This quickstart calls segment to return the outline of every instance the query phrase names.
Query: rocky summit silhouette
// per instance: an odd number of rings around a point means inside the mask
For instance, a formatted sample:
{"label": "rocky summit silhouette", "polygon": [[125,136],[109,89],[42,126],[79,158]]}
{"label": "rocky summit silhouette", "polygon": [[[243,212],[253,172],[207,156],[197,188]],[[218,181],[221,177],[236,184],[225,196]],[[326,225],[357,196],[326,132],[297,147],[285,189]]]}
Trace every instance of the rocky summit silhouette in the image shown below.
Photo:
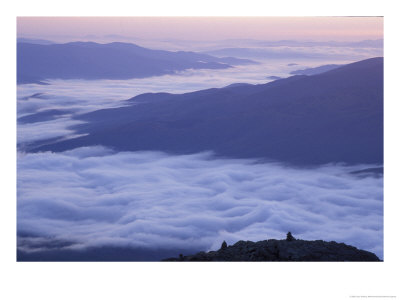
{"label": "rocky summit silhouette", "polygon": [[339,243],[332,241],[328,242],[320,240],[311,241],[296,239],[290,234],[285,240],[277,240],[273,239],[256,242],[248,241],[239,241],[233,245],[229,246],[224,242],[218,251],[202,252],[193,255],[183,256],[182,254],[177,258],[167,258],[162,261],[310,261],[365,261],[381,261],[375,254],[364,250],[360,250],[355,247],[343,243]]}

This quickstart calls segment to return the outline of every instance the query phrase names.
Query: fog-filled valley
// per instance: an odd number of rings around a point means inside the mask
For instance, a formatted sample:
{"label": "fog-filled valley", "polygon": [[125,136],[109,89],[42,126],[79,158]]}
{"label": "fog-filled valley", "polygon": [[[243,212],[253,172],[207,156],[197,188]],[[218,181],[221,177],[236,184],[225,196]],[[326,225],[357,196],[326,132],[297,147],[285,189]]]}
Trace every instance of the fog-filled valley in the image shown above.
{"label": "fog-filled valley", "polygon": [[[174,69],[175,59],[150,74],[134,76],[126,73],[117,78],[105,68],[99,79],[92,75],[99,71],[97,63],[93,58],[93,72],[83,79],[76,76],[80,71],[72,68],[67,75],[60,76],[47,66],[41,69],[39,60],[18,72],[30,71],[17,86],[17,227],[19,260],[158,260],[171,256],[218,249],[224,240],[230,244],[243,240],[282,239],[289,230],[299,239],[343,242],[374,253],[383,260],[383,59],[368,60],[357,64],[352,63],[383,56],[381,41],[367,41],[356,43],[320,43],[241,41],[230,40],[197,44],[189,41],[143,42],[143,46],[162,58],[179,55],[175,51],[191,51],[189,60]],[[27,61],[33,48],[52,46],[40,41],[25,40],[20,45],[29,45],[27,52],[20,51]]]}
{"label": "fog-filled valley", "polygon": [[332,240],[348,243],[375,253],[382,258],[383,253],[382,232],[383,183],[381,175],[367,172],[359,174],[351,173],[380,165],[326,165],[314,168],[295,168],[276,163],[267,163],[254,160],[220,159],[213,157],[211,153],[172,156],[158,152],[117,152],[101,147],[89,147],[58,153],[20,154],[18,158],[18,213],[19,249],[31,253],[55,250],[72,250],[81,251],[96,247],[109,246],[138,249],[182,249],[187,251],[216,250],[225,239],[230,245],[240,240],[282,239],[289,230],[298,238]]}

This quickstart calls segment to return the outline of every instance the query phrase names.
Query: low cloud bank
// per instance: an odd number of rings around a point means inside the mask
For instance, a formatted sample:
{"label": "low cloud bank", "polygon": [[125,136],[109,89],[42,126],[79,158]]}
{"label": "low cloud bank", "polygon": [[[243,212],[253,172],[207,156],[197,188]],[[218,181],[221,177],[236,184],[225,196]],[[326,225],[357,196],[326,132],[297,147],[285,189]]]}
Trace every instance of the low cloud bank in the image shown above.
{"label": "low cloud bank", "polygon": [[257,60],[263,60],[267,59],[272,60],[286,60],[290,59],[295,60],[312,60],[316,61],[320,60],[355,60],[353,61],[361,60],[373,57],[383,56],[383,48],[367,47],[363,48],[351,47],[321,46],[282,46],[260,47],[246,47],[228,47],[205,51],[205,53],[215,56],[223,57],[224,56],[232,56],[242,58]]}
{"label": "low cloud bank", "polygon": [[85,122],[69,119],[71,118],[62,117],[54,120],[42,122],[34,123],[22,124],[18,124],[17,140],[22,148],[24,144],[28,144],[32,142],[49,139],[60,137],[74,136],[74,131],[67,128],[70,126],[81,124]]}
{"label": "low cloud bank", "polygon": [[18,185],[17,189],[19,249],[25,251],[39,251],[50,247],[49,241],[53,241],[58,249],[82,249],[101,246],[143,247],[154,249],[175,249],[196,248],[206,250],[217,249],[224,239],[230,244],[240,240],[256,241],[273,238],[282,239],[289,230],[296,238],[332,240],[344,242],[375,253],[383,259],[383,179],[378,176],[354,176],[350,172],[377,166],[364,165],[356,166],[328,165],[310,169],[296,169],[276,163],[266,163],[253,160],[223,159],[214,158],[210,152],[192,155],[172,156],[157,152],[116,152],[102,147],[86,147],[60,153],[40,153],[30,154],[18,153]]}

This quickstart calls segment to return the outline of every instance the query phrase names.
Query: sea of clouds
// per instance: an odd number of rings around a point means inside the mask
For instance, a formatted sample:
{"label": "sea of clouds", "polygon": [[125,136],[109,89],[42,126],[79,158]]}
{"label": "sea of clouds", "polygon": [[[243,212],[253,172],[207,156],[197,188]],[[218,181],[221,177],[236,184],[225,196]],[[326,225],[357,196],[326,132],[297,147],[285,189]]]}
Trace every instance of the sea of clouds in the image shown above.
{"label": "sea of clouds", "polygon": [[172,249],[195,248],[205,250],[217,250],[224,239],[231,245],[239,240],[258,241],[273,238],[282,239],[289,230],[298,238],[311,240],[320,239],[347,243],[372,252],[383,258],[383,178],[378,176],[355,176],[349,172],[374,166],[327,165],[314,168],[295,168],[276,163],[252,160],[215,158],[211,153],[175,156],[157,152],[114,152],[109,149],[98,146],[75,149],[60,153],[50,153],[18,154],[18,215],[19,249],[25,251],[36,251],[45,250],[46,241],[56,240],[66,242],[64,249],[84,249],[90,247],[112,246]]}
{"label": "sea of clouds", "polygon": [[227,56],[231,56],[250,59],[259,59],[264,60],[265,58],[269,58],[269,60],[285,60],[290,59],[294,61],[294,62],[307,60],[322,63],[326,61],[357,61],[373,57],[383,56],[383,52],[382,48],[363,48],[341,47],[317,46],[311,47],[276,46],[278,47],[256,47],[232,48],[209,50],[204,53],[220,57]]}
{"label": "sea of clouds", "polygon": [[80,148],[60,153],[23,153],[24,145],[46,139],[73,137],[75,133],[68,127],[81,123],[73,116],[98,109],[125,106],[124,100],[146,92],[184,93],[207,88],[221,87],[240,82],[255,84],[270,82],[269,76],[288,77],[293,70],[333,63],[339,64],[348,63],[355,60],[334,58],[322,60],[263,60],[260,64],[243,66],[222,70],[189,70],[175,74],[140,79],[122,80],[50,80],[49,85],[27,84],[17,86],[17,118],[52,109],[66,111],[53,119],[29,123],[18,122],[17,133],[19,148],[17,164],[17,214],[19,250],[30,252],[47,250],[55,240],[57,247],[68,249],[82,249],[105,246],[138,247],[153,249],[192,249],[207,250],[219,248],[224,239],[230,244],[240,240],[258,241],[272,238],[283,239],[289,230],[298,238],[332,240],[344,242],[375,253],[383,259],[383,178],[375,176],[354,176],[349,172],[374,166],[327,165],[309,169],[294,168],[277,163],[248,160],[214,158],[212,153],[176,156],[155,152],[117,152],[101,147]]}

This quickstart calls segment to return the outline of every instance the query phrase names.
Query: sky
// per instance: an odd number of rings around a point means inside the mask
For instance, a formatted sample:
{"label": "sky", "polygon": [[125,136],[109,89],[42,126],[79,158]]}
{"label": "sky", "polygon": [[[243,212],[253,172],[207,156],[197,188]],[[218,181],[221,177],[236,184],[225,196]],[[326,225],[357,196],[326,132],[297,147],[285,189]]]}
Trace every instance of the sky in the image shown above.
{"label": "sky", "polygon": [[72,39],[113,35],[142,39],[169,39],[203,41],[210,40],[240,39],[279,40],[291,39],[313,41],[354,41],[383,38],[383,17],[17,17],[17,37],[57,39]]}

